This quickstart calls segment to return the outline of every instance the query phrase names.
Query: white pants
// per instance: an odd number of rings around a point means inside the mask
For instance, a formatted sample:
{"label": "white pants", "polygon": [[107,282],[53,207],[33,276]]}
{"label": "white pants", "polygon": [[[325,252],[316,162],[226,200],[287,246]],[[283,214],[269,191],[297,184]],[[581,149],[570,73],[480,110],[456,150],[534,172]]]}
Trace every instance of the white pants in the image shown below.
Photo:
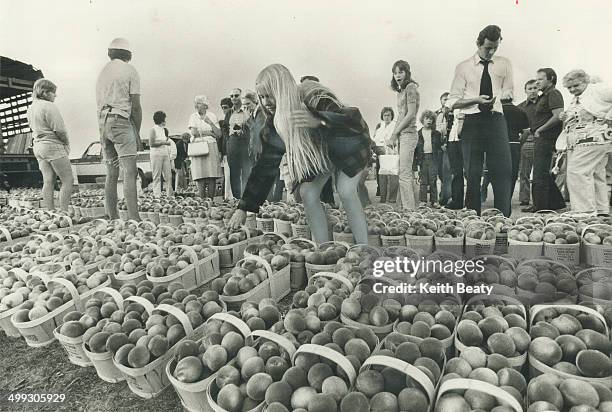
{"label": "white pants", "polygon": [[171,197],[173,193],[172,188],[172,181],[171,162],[168,153],[150,153],[153,183],[153,190],[154,196],[158,197],[161,196],[161,182],[162,174],[166,187],[166,193]]}
{"label": "white pants", "polygon": [[222,159],[222,165],[224,176],[224,198],[227,199],[233,199],[233,196],[231,188],[230,175],[230,170],[227,157],[225,154]]}
{"label": "white pants", "polygon": [[583,212],[609,213],[608,189],[606,179],[606,168],[608,161],[609,155],[612,151],[612,145],[592,145],[588,146],[578,145],[572,150],[568,151],[567,172],[567,186],[569,190],[572,211]]}

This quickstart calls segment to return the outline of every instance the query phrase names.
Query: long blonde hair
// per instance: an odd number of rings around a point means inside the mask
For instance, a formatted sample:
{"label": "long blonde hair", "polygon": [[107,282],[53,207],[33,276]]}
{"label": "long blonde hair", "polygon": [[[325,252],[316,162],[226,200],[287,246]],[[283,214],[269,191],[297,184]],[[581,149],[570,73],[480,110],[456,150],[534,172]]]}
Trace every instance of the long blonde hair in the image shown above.
{"label": "long blonde hair", "polygon": [[302,100],[300,91],[293,77],[287,68],[280,64],[273,64],[263,69],[256,78],[256,86],[258,93],[274,97],[276,101],[276,108],[274,116],[274,125],[277,132],[285,144],[289,170],[289,175],[292,181],[301,182],[306,178],[318,175],[332,169],[325,143],[318,134],[308,128],[297,128],[291,121],[291,113],[296,110],[307,110]]}

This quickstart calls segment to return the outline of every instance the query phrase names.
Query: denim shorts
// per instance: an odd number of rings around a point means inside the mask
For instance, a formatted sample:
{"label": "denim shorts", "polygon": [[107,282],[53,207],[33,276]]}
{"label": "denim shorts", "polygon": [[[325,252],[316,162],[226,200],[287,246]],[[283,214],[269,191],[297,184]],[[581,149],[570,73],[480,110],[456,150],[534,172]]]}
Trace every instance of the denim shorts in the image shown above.
{"label": "denim shorts", "polygon": [[35,156],[39,162],[45,161],[50,162],[69,156],[69,152],[67,146],[61,143],[46,141],[40,142],[35,142],[33,146],[33,151]]}
{"label": "denim shorts", "polygon": [[100,138],[103,158],[108,162],[118,158],[136,156],[137,154],[137,140],[135,131],[133,126],[129,119],[116,114],[106,114],[102,112],[99,118]]}

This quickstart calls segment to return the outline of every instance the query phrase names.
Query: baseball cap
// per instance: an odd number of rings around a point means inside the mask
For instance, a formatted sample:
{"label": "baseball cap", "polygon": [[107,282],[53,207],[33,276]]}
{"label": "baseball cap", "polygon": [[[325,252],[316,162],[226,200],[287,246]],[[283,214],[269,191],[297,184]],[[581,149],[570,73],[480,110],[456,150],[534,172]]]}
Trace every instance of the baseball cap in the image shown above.
{"label": "baseball cap", "polygon": [[125,50],[131,52],[130,44],[129,43],[127,39],[123,38],[115,38],[110,44],[108,48],[111,49],[118,49]]}

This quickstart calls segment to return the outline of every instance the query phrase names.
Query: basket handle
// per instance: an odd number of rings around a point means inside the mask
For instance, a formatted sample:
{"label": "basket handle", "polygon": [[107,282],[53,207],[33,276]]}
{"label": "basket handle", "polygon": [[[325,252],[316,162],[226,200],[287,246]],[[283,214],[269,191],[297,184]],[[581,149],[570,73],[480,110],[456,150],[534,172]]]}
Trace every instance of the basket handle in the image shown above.
{"label": "basket handle", "polygon": [[149,221],[140,221],[137,226],[140,230],[141,228],[142,230],[143,226],[149,225],[152,230],[154,230],[156,229],[156,225],[153,222]]}
{"label": "basket handle", "polygon": [[147,246],[153,249],[157,252],[158,256],[162,256],[164,253],[162,249],[157,244],[150,242],[146,243],[145,246]]}
{"label": "basket handle", "polygon": [[346,248],[348,250],[352,246],[347,243],[342,241],[327,241],[329,242],[324,242],[319,245],[319,249],[326,245],[333,245],[338,244]]}
{"label": "basket handle", "polygon": [[579,278],[595,270],[605,271],[609,272],[610,277],[612,278],[612,268],[596,266],[597,267],[592,267],[584,269],[578,272],[575,276],[575,280],[578,281]]}
{"label": "basket handle", "polygon": [[348,249],[347,254],[350,252],[354,252],[359,250],[360,249],[364,249],[368,250],[371,254],[376,254],[376,257],[380,257],[380,250],[376,247],[370,246],[366,244],[357,244],[353,245]]}
{"label": "basket handle", "polygon": [[193,265],[195,266],[195,271],[197,276],[199,277],[200,275],[200,265],[197,264],[199,260],[198,256],[194,249],[190,246],[181,244],[177,245],[175,245],[171,247],[170,246],[169,252],[170,252],[176,249],[181,249],[186,251],[189,255]]}
{"label": "basket handle", "polygon": [[3,226],[0,226],[0,231],[4,236],[7,242],[11,242],[13,240],[11,236],[9,231]]}
{"label": "basket handle", "polygon": [[281,239],[285,244],[289,242],[289,241],[287,238],[287,237],[280,233],[272,232],[264,232],[262,236],[264,237],[269,235],[271,236],[275,236]]}
{"label": "basket handle", "polygon": [[7,272],[11,272],[15,275],[21,280],[25,282],[26,282],[28,276],[28,272],[27,272],[20,268],[13,268]]}
{"label": "basket handle", "polygon": [[568,228],[573,229],[575,229],[575,227],[565,222],[558,221],[554,222],[547,221],[544,227],[544,231],[546,231],[546,229],[555,226],[559,226]]}
{"label": "basket handle", "polygon": [[311,245],[316,251],[318,248],[318,247],[316,243],[309,239],[303,238],[296,238],[289,240],[288,244],[289,243],[293,243],[297,241],[302,241],[307,243]]}
{"label": "basket handle", "polygon": [[259,337],[269,340],[283,347],[287,352],[292,359],[296,350],[295,345],[291,344],[293,343],[283,336],[276,333],[264,330],[255,330],[251,332],[252,339]]}
{"label": "basket handle", "polygon": [[338,280],[348,287],[351,292],[352,292],[354,288],[352,283],[345,277],[332,272],[318,272],[311,277],[311,281],[319,277],[324,277],[333,279]]}
{"label": "basket handle", "polygon": [[515,225],[519,225],[521,222],[525,221],[530,222],[534,220],[538,221],[543,225],[544,225],[544,221],[540,218],[535,216],[524,216],[519,218],[515,221]]}
{"label": "basket handle", "polygon": [[612,229],[612,226],[607,224],[600,223],[596,223],[594,224],[586,225],[581,234],[581,238],[583,238],[586,232],[589,228],[599,228]]}
{"label": "basket handle", "polygon": [[163,311],[173,315],[180,321],[183,326],[185,333],[187,337],[191,336],[193,333],[193,328],[189,319],[185,313],[176,307],[171,305],[165,304],[160,304],[153,310],[158,311]]}
{"label": "basket handle", "polygon": [[238,329],[245,339],[252,334],[250,329],[246,323],[239,318],[235,316],[229,314],[225,312],[220,312],[212,315],[207,321],[214,319],[229,323],[237,329]]}
{"label": "basket handle", "polygon": [[426,375],[416,367],[400,359],[388,356],[378,355],[374,355],[365,360],[359,371],[364,371],[369,365],[379,365],[392,368],[403,373],[417,381],[426,391],[431,404],[433,404],[435,393],[435,387],[427,375]]}
{"label": "basket handle", "polygon": [[555,210],[547,209],[542,209],[535,212],[534,213],[542,215],[549,214],[554,215],[558,215],[558,214]]}
{"label": "basket handle", "polygon": [[139,296],[129,296],[123,301],[131,301],[139,304],[144,307],[145,311],[150,315],[153,311],[155,308],[153,304],[149,301],[146,299]]}
{"label": "basket handle", "polygon": [[525,319],[527,319],[527,314],[526,309],[522,302],[517,299],[510,296],[492,294],[490,295],[475,295],[468,299],[465,303],[464,307],[464,311],[466,311],[468,306],[469,306],[475,302],[481,301],[500,300],[513,305],[519,306],[522,312]]}
{"label": "basket handle", "polygon": [[508,404],[517,412],[524,412],[519,401],[507,392],[496,386],[486,382],[473,379],[459,378],[448,380],[441,384],[436,400],[436,404],[444,393],[456,390],[474,390],[486,393],[493,396],[499,400],[501,400]]}
{"label": "basket handle", "polygon": [[116,290],[109,287],[105,287],[103,288],[102,288],[98,291],[95,293],[104,293],[112,297],[117,305],[117,306],[119,310],[123,310],[124,309],[124,305],[123,304],[124,300],[121,294]]}
{"label": "basket handle", "polygon": [[521,267],[526,266],[530,263],[537,262],[542,262],[553,263],[556,265],[563,267],[563,269],[567,271],[567,273],[571,274],[572,272],[570,268],[564,264],[556,261],[551,260],[541,259],[536,258],[534,259],[528,259],[521,262],[517,267],[517,269]]}
{"label": "basket handle", "polygon": [[111,239],[106,237],[105,237],[100,240],[101,243],[104,243],[114,248],[115,249],[119,248],[118,247],[117,243]]}
{"label": "basket handle", "polygon": [[178,227],[178,229],[182,229],[180,228],[184,226],[191,227],[193,229],[197,232],[198,232],[198,229],[196,225],[192,223],[188,222],[182,222]]}
{"label": "basket handle", "polygon": [[468,230],[473,226],[480,225],[487,226],[492,229],[495,230],[494,226],[490,223],[486,221],[479,220],[475,220],[467,224],[467,225],[465,229]]}
{"label": "basket handle", "polygon": [[536,315],[541,311],[545,309],[552,308],[556,308],[560,306],[564,309],[570,309],[580,311],[589,314],[593,315],[599,319],[603,324],[605,328],[606,332],[606,336],[609,336],[610,331],[605,319],[599,312],[587,306],[573,304],[571,305],[535,305],[531,307],[530,314],[530,323],[532,323]]}
{"label": "basket handle", "polygon": [[264,259],[258,256],[254,255],[253,255],[246,258],[244,258],[237,262],[236,266],[239,267],[244,262],[248,260],[254,260],[260,263],[261,263],[268,273],[268,277],[269,277],[273,274],[273,270],[269,263]]}
{"label": "basket handle", "polygon": [[352,364],[348,359],[331,348],[319,345],[311,344],[302,344],[293,355],[292,359],[292,363],[295,363],[295,359],[299,353],[307,353],[322,356],[338,364],[344,371],[348,377],[351,385],[355,382],[356,376],[356,372]]}
{"label": "basket handle", "polygon": [[485,259],[484,260],[490,259],[501,260],[508,264],[512,267],[513,270],[517,269],[516,268],[512,261],[509,260],[509,259],[502,256],[496,255],[480,255],[475,257],[471,260]]}
{"label": "basket handle", "polygon": [[69,291],[72,296],[77,311],[84,312],[84,307],[81,301],[80,295],[77,290],[72,283],[66,279],[57,277],[55,278],[51,278],[44,283],[47,285],[52,282],[57,283],[65,287]]}
{"label": "basket handle", "polygon": [[502,211],[496,208],[486,208],[488,209],[484,209],[481,214],[483,214],[487,212],[494,212],[499,215],[499,214],[503,215]]}
{"label": "basket handle", "polygon": [[171,226],[163,224],[159,224],[161,225],[157,225],[157,229],[165,229],[172,232],[176,229],[175,228]]}

